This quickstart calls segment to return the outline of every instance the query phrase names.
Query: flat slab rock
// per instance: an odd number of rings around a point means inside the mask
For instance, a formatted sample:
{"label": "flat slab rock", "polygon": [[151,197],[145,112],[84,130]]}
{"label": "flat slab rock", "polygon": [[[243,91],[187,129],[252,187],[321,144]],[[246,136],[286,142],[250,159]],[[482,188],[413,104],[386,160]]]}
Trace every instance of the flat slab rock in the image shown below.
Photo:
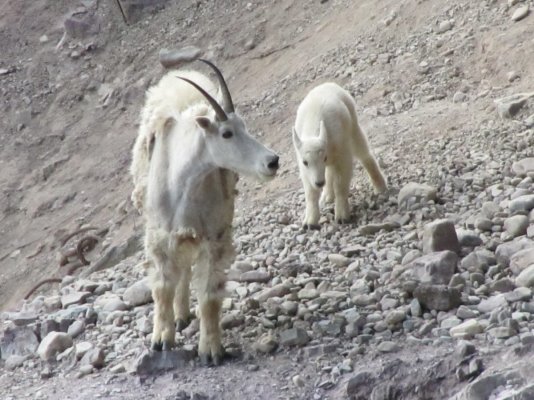
{"label": "flat slab rock", "polygon": [[182,348],[177,350],[156,352],[148,350],[146,350],[135,360],[132,371],[139,375],[149,375],[160,372],[185,367],[196,355],[196,351],[192,349],[186,349]]}

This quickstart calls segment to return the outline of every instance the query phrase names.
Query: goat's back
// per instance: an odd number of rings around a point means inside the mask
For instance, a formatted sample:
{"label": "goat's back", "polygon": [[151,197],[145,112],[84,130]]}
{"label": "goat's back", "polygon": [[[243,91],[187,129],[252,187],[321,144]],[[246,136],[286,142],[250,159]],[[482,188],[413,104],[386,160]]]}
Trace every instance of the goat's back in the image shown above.
{"label": "goat's back", "polygon": [[355,111],[355,103],[353,99],[347,91],[332,81],[318,85],[308,93],[299,106],[297,112],[295,126],[296,130],[302,137],[319,136],[319,122],[323,120],[330,135],[338,135],[345,136],[341,131],[351,132],[354,124],[358,124]]}
{"label": "goat's back", "polygon": [[218,98],[218,90],[213,81],[200,72],[189,70],[176,70],[166,73],[156,85],[148,89],[146,97],[145,106],[144,110],[151,113],[157,110],[172,110],[173,113],[180,113],[192,105],[206,101],[202,94],[190,84],[177,77],[184,77],[196,83],[209,93],[213,98]]}

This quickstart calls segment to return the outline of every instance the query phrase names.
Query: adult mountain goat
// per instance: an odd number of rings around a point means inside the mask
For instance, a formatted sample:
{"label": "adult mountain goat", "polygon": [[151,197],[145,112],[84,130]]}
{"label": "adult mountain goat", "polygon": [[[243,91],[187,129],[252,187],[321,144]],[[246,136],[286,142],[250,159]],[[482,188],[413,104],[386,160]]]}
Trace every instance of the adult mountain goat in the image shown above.
{"label": "adult mountain goat", "polygon": [[335,83],[324,83],[311,90],[299,106],[293,131],[293,141],[297,156],[300,175],[305,190],[306,208],[303,224],[305,228],[317,228],[320,215],[319,206],[335,200],[335,220],[340,223],[348,222],[350,215],[348,198],[353,166],[353,157],[361,162],[368,174],[376,192],[384,192],[387,188],[386,181],[376,160],[370,151],[367,139],[358,124],[355,108],[355,102],[349,93]]}
{"label": "adult mountain goat", "polygon": [[155,304],[152,346],[155,351],[172,349],[175,342],[175,329],[181,330],[186,327],[190,320],[189,289],[192,273],[194,288],[199,302],[200,334],[198,351],[202,362],[218,364],[222,361],[223,352],[219,320],[226,279],[224,270],[230,266],[234,258],[231,233],[234,210],[235,187],[238,172],[264,179],[273,178],[278,168],[278,156],[254,139],[248,132],[243,120],[235,111],[231,96],[221,72],[210,61],[200,60],[212,68],[218,77],[220,102],[215,99],[216,85],[207,77],[196,71],[173,71],[166,74],[157,85],[148,90],[137,141],[134,146],[131,170],[135,186],[131,199],[145,217],[145,248],[147,259],[153,266],[151,286]]}

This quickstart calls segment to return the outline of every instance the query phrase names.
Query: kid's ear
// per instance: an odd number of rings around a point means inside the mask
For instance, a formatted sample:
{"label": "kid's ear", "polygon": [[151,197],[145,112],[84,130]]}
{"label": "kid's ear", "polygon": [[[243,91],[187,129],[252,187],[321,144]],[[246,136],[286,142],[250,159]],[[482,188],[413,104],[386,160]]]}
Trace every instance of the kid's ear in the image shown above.
{"label": "kid's ear", "polygon": [[207,117],[203,116],[198,116],[197,118],[196,116],[196,121],[200,128],[201,128],[206,131],[210,131],[210,128],[212,124],[211,120]]}
{"label": "kid's ear", "polygon": [[301,140],[298,135],[295,128],[293,126],[293,132],[292,136],[294,145],[297,149],[300,149],[302,144]]}

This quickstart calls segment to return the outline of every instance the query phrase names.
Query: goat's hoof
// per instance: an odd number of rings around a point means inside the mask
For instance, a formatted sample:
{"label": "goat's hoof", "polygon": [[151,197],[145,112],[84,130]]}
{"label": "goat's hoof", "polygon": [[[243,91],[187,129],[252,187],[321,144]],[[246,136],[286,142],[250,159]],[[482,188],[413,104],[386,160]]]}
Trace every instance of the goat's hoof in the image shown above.
{"label": "goat's hoof", "polygon": [[226,357],[226,353],[223,347],[222,349],[222,346],[220,351],[214,354],[209,353],[201,353],[199,354],[200,360],[202,366],[207,367],[212,365],[215,366],[220,366],[223,362]]}
{"label": "goat's hoof", "polygon": [[182,332],[184,329],[188,327],[191,321],[191,318],[186,318],[188,319],[180,319],[176,320],[176,329],[178,332]]}
{"label": "goat's hoof", "polygon": [[337,224],[345,224],[350,223],[350,218],[340,218],[336,219]]}
{"label": "goat's hoof", "polygon": [[162,351],[163,347],[162,343],[160,342],[152,342],[151,347],[152,350],[155,351],[159,352]]}
{"label": "goat's hoof", "polygon": [[162,348],[163,351],[171,351],[173,347],[174,347],[172,343],[168,341],[163,341]]}
{"label": "goat's hoof", "polygon": [[304,230],[320,230],[320,225],[318,224],[304,224],[303,227]]}

